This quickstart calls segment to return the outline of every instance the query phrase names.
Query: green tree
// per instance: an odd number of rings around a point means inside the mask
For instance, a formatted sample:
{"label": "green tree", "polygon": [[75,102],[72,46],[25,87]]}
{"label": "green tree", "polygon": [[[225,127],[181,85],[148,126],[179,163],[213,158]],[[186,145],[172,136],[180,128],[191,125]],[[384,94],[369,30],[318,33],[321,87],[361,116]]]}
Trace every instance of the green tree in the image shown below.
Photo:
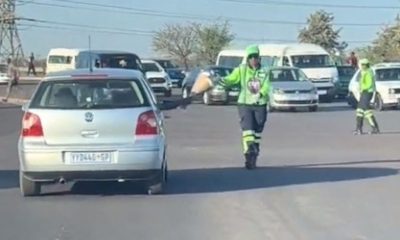
{"label": "green tree", "polygon": [[214,64],[218,55],[221,50],[227,46],[232,42],[234,38],[234,34],[231,33],[230,28],[229,22],[226,21],[221,23],[214,23],[209,25],[199,24],[194,24],[194,29],[196,30],[197,38],[197,46],[196,50],[197,58],[202,64]]}
{"label": "green tree", "polygon": [[400,60],[400,18],[396,17],[394,24],[384,27],[381,31],[377,33],[377,38],[373,41],[371,45],[356,49],[355,51],[360,58],[367,58],[374,63],[378,63],[384,61],[396,61]]}
{"label": "green tree", "polygon": [[192,23],[188,25],[174,24],[167,24],[164,28],[156,32],[153,38],[153,43],[152,41],[153,49],[157,52],[166,55],[172,58],[181,64],[187,69],[189,68],[190,60],[195,52],[197,42],[196,41],[197,33],[194,28]]}
{"label": "green tree", "polygon": [[308,26],[299,31],[298,40],[303,43],[311,43],[319,45],[325,49],[332,54],[333,54],[337,51],[343,52],[346,47],[347,47],[347,43],[339,41],[340,37],[340,33],[341,29],[335,30],[333,25],[334,17],[331,13],[328,13],[322,10],[320,10],[310,15],[307,21]]}

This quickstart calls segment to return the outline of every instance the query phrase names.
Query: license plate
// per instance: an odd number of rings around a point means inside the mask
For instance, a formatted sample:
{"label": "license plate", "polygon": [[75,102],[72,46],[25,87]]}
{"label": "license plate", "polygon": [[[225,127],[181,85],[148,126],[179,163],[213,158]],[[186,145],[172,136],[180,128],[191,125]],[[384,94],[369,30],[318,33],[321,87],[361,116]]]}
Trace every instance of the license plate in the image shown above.
{"label": "license plate", "polygon": [[110,152],[72,152],[67,154],[66,163],[67,164],[101,164],[112,163],[112,153]]}
{"label": "license plate", "polygon": [[323,95],[327,94],[327,90],[318,90],[317,93],[318,91],[318,95]]}
{"label": "license plate", "polygon": [[240,94],[237,92],[229,92],[229,96],[237,96]]}

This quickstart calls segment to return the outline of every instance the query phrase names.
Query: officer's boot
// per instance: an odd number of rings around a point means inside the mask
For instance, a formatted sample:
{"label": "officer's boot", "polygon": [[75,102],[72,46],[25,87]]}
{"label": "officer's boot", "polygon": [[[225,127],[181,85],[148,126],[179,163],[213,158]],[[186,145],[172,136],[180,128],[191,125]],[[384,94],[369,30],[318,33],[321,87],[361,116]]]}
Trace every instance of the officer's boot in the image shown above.
{"label": "officer's boot", "polygon": [[374,115],[373,117],[372,115],[371,120],[373,124],[371,134],[379,134],[380,132],[379,126]]}
{"label": "officer's boot", "polygon": [[246,168],[250,170],[256,168],[256,164],[257,156],[258,155],[256,143],[252,142],[248,144],[248,149],[246,153],[245,152],[245,157],[246,161],[245,164]]}
{"label": "officer's boot", "polygon": [[354,135],[362,135],[363,133],[362,129],[363,127],[363,119],[364,121],[363,117],[357,116],[356,121],[356,130],[354,131]]}

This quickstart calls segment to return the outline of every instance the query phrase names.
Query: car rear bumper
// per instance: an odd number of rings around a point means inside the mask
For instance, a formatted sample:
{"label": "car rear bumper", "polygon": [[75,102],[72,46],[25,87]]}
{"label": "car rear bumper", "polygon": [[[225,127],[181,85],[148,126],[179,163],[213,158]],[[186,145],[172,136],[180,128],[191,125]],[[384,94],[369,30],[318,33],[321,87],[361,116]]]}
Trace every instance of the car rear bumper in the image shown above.
{"label": "car rear bumper", "polygon": [[[136,171],[157,170],[161,169],[162,164],[164,157],[164,153],[161,153],[159,149],[150,148],[147,150],[133,150],[129,149],[119,150],[113,150],[107,151],[112,153],[112,161],[108,163],[98,163],[70,164],[67,160],[68,152],[82,152],[82,149],[69,149],[66,151],[63,149],[46,149],[40,150],[36,149],[32,150],[20,150],[19,153],[20,167],[23,172],[35,172],[39,173],[54,172],[78,172],[117,171]],[[91,151],[84,150],[88,152],[96,152],[96,150]]]}
{"label": "car rear bumper", "polygon": [[23,172],[25,178],[32,181],[42,182],[46,183],[63,181],[67,182],[72,181],[115,181],[119,180],[130,181],[154,181],[158,179],[163,172],[160,170],[100,170],[96,171],[58,171],[36,172]]}

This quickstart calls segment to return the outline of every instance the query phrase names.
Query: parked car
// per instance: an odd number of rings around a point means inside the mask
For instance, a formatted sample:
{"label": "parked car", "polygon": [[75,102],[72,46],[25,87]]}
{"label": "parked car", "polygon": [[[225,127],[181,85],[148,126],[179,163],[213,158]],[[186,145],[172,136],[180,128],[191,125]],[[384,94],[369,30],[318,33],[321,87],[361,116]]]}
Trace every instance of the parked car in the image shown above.
{"label": "parked car", "polygon": [[166,105],[156,103],[156,99],[149,85],[140,71],[115,69],[96,69],[91,72],[87,70],[75,70],[50,74],[42,80],[28,104],[23,106],[24,113],[18,147],[20,167],[20,189],[23,196],[40,195],[42,184],[61,183],[72,181],[144,181],[149,193],[160,193],[167,181],[166,141],[163,115],[161,110],[167,109]]}
{"label": "parked car", "polygon": [[146,74],[146,77],[151,86],[151,87],[155,93],[159,94],[160,93],[167,97],[170,97],[172,93],[172,83],[167,73],[161,65],[155,61],[151,60],[142,60],[142,65],[144,70]]}
{"label": "parked car", "polygon": [[170,69],[166,69],[166,71],[168,75],[171,80],[172,84],[172,86],[180,88],[182,87],[182,82],[186,75],[185,76],[185,71],[181,68],[168,68]]}
{"label": "parked car", "polygon": [[337,66],[339,79],[338,80],[335,85],[336,87],[336,93],[339,98],[343,98],[347,96],[348,96],[348,92],[349,84],[351,79],[354,75],[356,71],[356,69],[352,66],[348,65],[344,65],[342,66]]}
{"label": "parked car", "polygon": [[7,64],[0,64],[0,83],[7,83],[10,79],[7,75]]}
{"label": "parked car", "polygon": [[270,97],[269,110],[273,111],[277,109],[286,109],[307,108],[311,111],[317,111],[318,109],[319,98],[317,89],[313,83],[308,79],[301,69],[293,67],[274,67],[269,70],[269,74],[271,86],[270,93]]}
{"label": "parked car", "polygon": [[[400,63],[380,63],[372,66],[375,76],[376,84],[376,93],[371,101],[371,105],[375,107],[376,110],[381,111],[387,108],[397,108],[400,104]],[[349,85],[349,93],[348,102],[351,107],[356,108],[360,97],[359,85],[359,81],[361,76],[360,69],[354,75]]]}
{"label": "parked car", "polygon": [[[190,94],[192,88],[195,82],[201,74],[205,74],[210,77],[214,82],[219,78],[224,77],[229,75],[233,70],[232,68],[216,66],[208,66],[204,68],[197,68],[193,69],[183,81],[182,86],[182,97],[187,98]],[[209,105],[215,103],[221,103],[226,104],[230,102],[236,101],[239,95],[239,87],[234,87],[227,89],[217,85],[206,92],[201,96],[199,96],[204,104]]]}

